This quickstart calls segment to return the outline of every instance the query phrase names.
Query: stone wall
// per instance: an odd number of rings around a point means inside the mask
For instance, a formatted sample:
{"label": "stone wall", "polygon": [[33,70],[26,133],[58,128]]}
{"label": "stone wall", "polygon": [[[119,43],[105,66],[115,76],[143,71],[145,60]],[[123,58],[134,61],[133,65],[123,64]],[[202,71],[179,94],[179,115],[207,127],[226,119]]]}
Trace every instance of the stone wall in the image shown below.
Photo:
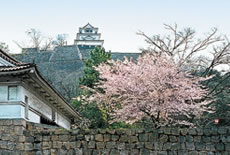
{"label": "stone wall", "polygon": [[150,155],[148,154],[157,155],[187,155],[185,154],[194,155],[226,155],[230,154],[230,127],[224,127],[200,129],[194,128],[163,128],[155,130],[146,130],[142,129],[130,130],[72,130],[66,130],[54,127],[30,123],[26,124],[24,120],[16,121],[5,121],[0,121],[0,154],[33,154],[37,155],[42,154],[47,155],[51,154],[54,155],[58,154],[63,155],[63,154],[74,155],[95,155],[99,154],[118,155]]}

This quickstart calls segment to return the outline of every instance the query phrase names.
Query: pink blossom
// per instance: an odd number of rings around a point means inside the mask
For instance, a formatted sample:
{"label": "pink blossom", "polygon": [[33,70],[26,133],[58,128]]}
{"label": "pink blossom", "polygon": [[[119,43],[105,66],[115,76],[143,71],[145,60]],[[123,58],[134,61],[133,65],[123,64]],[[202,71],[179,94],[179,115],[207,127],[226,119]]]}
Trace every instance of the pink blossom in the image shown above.
{"label": "pink blossom", "polygon": [[100,72],[100,78],[107,80],[102,80],[98,87],[104,88],[105,93],[97,92],[91,99],[103,104],[112,109],[111,113],[114,117],[114,121],[123,121],[129,123],[133,123],[147,116],[151,118],[156,123],[161,125],[169,123],[189,124],[188,120],[179,121],[175,118],[182,115],[189,119],[192,115],[193,117],[200,118],[203,112],[208,110],[205,105],[206,105],[210,102],[200,100],[207,94],[207,90],[201,87],[200,81],[205,80],[180,71],[178,67],[171,61],[165,57],[161,57],[151,54],[144,54],[138,58],[137,62],[125,58],[124,62],[110,60],[110,65],[106,64],[102,64],[95,68]]}

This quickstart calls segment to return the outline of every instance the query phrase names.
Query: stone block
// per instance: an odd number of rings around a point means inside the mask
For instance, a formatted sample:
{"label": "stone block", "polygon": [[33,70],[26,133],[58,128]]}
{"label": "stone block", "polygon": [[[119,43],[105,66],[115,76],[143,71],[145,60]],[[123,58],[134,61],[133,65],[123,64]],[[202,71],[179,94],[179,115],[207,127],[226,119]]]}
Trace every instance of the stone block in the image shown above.
{"label": "stone block", "polygon": [[195,145],[196,150],[200,151],[205,150],[206,146],[206,143],[198,142],[196,142]]}
{"label": "stone block", "polygon": [[146,149],[150,149],[150,150],[154,148],[154,143],[152,142],[145,142],[145,147]]}
{"label": "stone block", "polygon": [[71,146],[70,147],[70,142],[63,142],[63,147],[67,150],[69,150]]}
{"label": "stone block", "polygon": [[78,134],[77,136],[76,134],[76,139],[79,140],[84,140],[84,135],[82,134]]}
{"label": "stone block", "polygon": [[186,134],[187,136],[188,130],[187,128],[184,128],[180,129],[180,131],[181,135],[185,136]]}
{"label": "stone block", "polygon": [[195,128],[191,128],[188,130],[188,134],[191,135],[197,135],[197,132]]}
{"label": "stone block", "polygon": [[60,141],[64,142],[69,140],[70,136],[68,135],[59,135],[59,141]]}
{"label": "stone block", "polygon": [[136,148],[140,149],[143,148],[144,148],[144,142],[137,142],[136,144]]}
{"label": "stone block", "polygon": [[60,129],[56,130],[55,130],[54,134],[57,135],[69,135],[70,133],[68,130]]}
{"label": "stone block", "polygon": [[107,134],[105,134],[104,137],[104,142],[106,142],[110,141],[111,137],[111,135]]}
{"label": "stone block", "polygon": [[88,144],[88,148],[93,149],[95,148],[96,144],[96,142],[94,141],[89,141]]}
{"label": "stone block", "polygon": [[134,149],[136,145],[132,143],[127,143],[125,144],[126,146],[125,145],[126,149]]}
{"label": "stone block", "polygon": [[193,140],[193,136],[189,135],[187,135],[186,138],[186,142],[193,142],[194,138]]}
{"label": "stone block", "polygon": [[118,141],[119,137],[118,135],[112,135],[111,138],[112,141]]}
{"label": "stone block", "polygon": [[50,142],[42,142],[42,149],[45,150],[51,148],[51,146]]}
{"label": "stone block", "polygon": [[35,151],[40,150],[42,149],[42,147],[41,143],[34,143],[34,150],[37,150]]}
{"label": "stone block", "polygon": [[106,148],[110,149],[117,148],[116,142],[106,142]]}
{"label": "stone block", "polygon": [[157,155],[167,155],[167,151],[159,151]]}
{"label": "stone block", "polygon": [[130,151],[128,150],[120,150],[120,155],[128,155]]}
{"label": "stone block", "polygon": [[179,150],[180,148],[180,143],[171,143],[171,150]]}
{"label": "stone block", "polygon": [[188,155],[188,151],[184,150],[179,150],[178,153],[178,155]]}
{"label": "stone block", "polygon": [[102,134],[99,134],[95,135],[95,141],[101,142],[105,139],[103,139],[103,135]]}
{"label": "stone block", "polygon": [[125,143],[118,143],[117,146],[118,149],[121,150],[125,149],[126,146]]}
{"label": "stone block", "polygon": [[169,142],[167,142],[163,144],[163,150],[167,151],[165,150],[171,150],[171,143]]}
{"label": "stone block", "polygon": [[172,128],[171,130],[171,134],[174,135],[179,136],[180,134],[180,128]]}
{"label": "stone block", "polygon": [[29,136],[31,137],[26,137],[26,142],[31,143],[35,142],[34,141],[34,137],[33,137]]}
{"label": "stone block", "polygon": [[148,134],[149,136],[149,141],[152,142],[157,142],[158,140],[158,136],[160,135],[156,132],[153,132]]}
{"label": "stone block", "polygon": [[164,142],[163,143],[168,141],[168,136],[166,135],[160,135],[159,140],[160,142]]}
{"label": "stone block", "polygon": [[[17,143],[16,145],[16,149],[19,150],[24,150],[24,143]],[[0,146],[2,149],[1,145],[0,143]]]}
{"label": "stone block", "polygon": [[111,149],[110,155],[120,155],[120,152],[119,151],[115,149]]}
{"label": "stone block", "polygon": [[178,140],[176,136],[169,136],[169,141],[172,142],[178,142]]}
{"label": "stone block", "polygon": [[230,151],[230,143],[225,143],[225,149],[226,151]]}
{"label": "stone block", "polygon": [[107,133],[112,135],[115,134],[115,130],[113,129],[107,129],[106,131]]}
{"label": "stone block", "polygon": [[224,151],[224,147],[225,149],[224,144],[220,143],[216,143],[218,144],[215,144],[215,147],[217,151]]}
{"label": "stone block", "polygon": [[218,133],[218,129],[216,127],[212,127],[211,130],[211,135],[217,135]]}
{"label": "stone block", "polygon": [[149,155],[150,153],[148,149],[141,149],[140,151],[140,155]]}
{"label": "stone block", "polygon": [[32,151],[34,147],[32,143],[24,143],[24,150],[27,151]]}
{"label": "stone block", "polygon": [[119,141],[120,142],[127,142],[128,140],[128,136],[126,135],[121,135]]}
{"label": "stone block", "polygon": [[51,151],[49,150],[43,150],[42,153],[43,151],[43,155],[50,155],[51,153]]}
{"label": "stone block", "polygon": [[204,134],[204,135],[209,136],[211,133],[211,129],[210,128],[206,128],[203,130]]}
{"label": "stone block", "polygon": [[52,147],[55,149],[61,149],[62,147],[62,145],[63,143],[59,141],[55,141],[52,143]]}
{"label": "stone block", "polygon": [[159,151],[163,149],[163,144],[165,143],[158,142],[154,142],[154,150],[155,150]]}
{"label": "stone block", "polygon": [[194,142],[201,142],[201,136],[194,136],[193,138]]}
{"label": "stone block", "polygon": [[207,143],[211,141],[211,138],[207,136],[202,136],[202,142],[203,142]]}
{"label": "stone block", "polygon": [[138,142],[138,137],[136,136],[129,136],[128,139],[129,144],[130,143],[134,143]]}
{"label": "stone block", "polygon": [[81,141],[76,141],[75,144],[76,148],[80,148],[81,146]]}
{"label": "stone block", "polygon": [[190,151],[189,150],[188,155],[197,155],[199,153],[196,151]]}
{"label": "stone block", "polygon": [[186,142],[186,137],[184,136],[179,136],[178,138],[178,142],[182,143]]}
{"label": "stone block", "polygon": [[37,142],[41,142],[42,140],[42,136],[40,135],[35,135],[34,137],[34,141]]}
{"label": "stone block", "polygon": [[24,128],[21,126],[15,126],[14,128],[14,132],[16,135],[20,135],[23,136],[24,132]]}
{"label": "stone block", "polygon": [[164,134],[172,135],[171,134],[171,128],[167,127],[165,127],[164,130]]}
{"label": "stone block", "polygon": [[117,129],[116,132],[117,135],[124,135],[126,131],[123,129]]}
{"label": "stone block", "polygon": [[218,129],[218,133],[222,135],[227,134],[227,130],[228,131],[226,127],[219,127]]}
{"label": "stone block", "polygon": [[[82,148],[76,148],[75,151],[75,155],[83,155],[83,151]],[[60,153],[60,155],[61,155],[61,154]]]}
{"label": "stone block", "polygon": [[195,146],[194,143],[190,142],[186,142],[186,149],[189,150],[195,150]]}
{"label": "stone block", "polygon": [[209,151],[215,151],[215,145],[211,143],[206,143],[206,150]]}
{"label": "stone block", "polygon": [[130,151],[130,155],[139,155],[139,150],[137,149],[133,149]]}
{"label": "stone block", "polygon": [[52,141],[57,141],[59,137],[56,135],[52,135],[51,138]]}
{"label": "stone block", "polygon": [[76,148],[76,142],[74,141],[72,142],[70,142],[70,148],[72,149]]}
{"label": "stone block", "polygon": [[91,135],[85,135],[85,139],[86,141],[90,141],[91,139]]}
{"label": "stone block", "polygon": [[15,150],[16,146],[16,144],[12,142],[8,142],[7,145],[7,149],[10,150]]}
{"label": "stone block", "polygon": [[96,145],[97,149],[104,149],[105,147],[105,143],[103,142],[96,142]]}
{"label": "stone block", "polygon": [[203,129],[201,128],[196,128],[197,134],[198,135],[200,136],[203,135]]}

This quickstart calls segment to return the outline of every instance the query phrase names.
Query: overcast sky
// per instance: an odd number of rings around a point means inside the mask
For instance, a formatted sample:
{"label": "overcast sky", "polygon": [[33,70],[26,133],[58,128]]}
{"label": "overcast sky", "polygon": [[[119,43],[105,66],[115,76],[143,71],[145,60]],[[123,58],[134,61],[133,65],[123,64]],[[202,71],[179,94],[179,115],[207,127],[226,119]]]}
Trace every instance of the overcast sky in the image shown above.
{"label": "overcast sky", "polygon": [[73,44],[78,28],[83,26],[89,22],[95,27],[99,27],[99,31],[102,33],[102,37],[105,41],[104,46],[106,50],[110,50],[114,52],[138,52],[141,47],[145,46],[143,37],[136,35],[136,32],[140,30],[149,35],[158,34],[164,34],[163,23],[172,24],[177,23],[181,27],[191,27],[201,34],[208,31],[213,27],[217,27],[222,34],[230,35],[230,0],[224,0],[156,0],[89,0],[85,1],[81,0],[4,0],[0,0],[0,17],[1,21],[0,30],[0,42],[6,42],[14,53],[19,51],[13,41],[23,42],[26,38],[25,31],[31,28],[38,29],[46,35],[53,37],[58,34],[64,33],[69,34],[68,40],[68,44]]}

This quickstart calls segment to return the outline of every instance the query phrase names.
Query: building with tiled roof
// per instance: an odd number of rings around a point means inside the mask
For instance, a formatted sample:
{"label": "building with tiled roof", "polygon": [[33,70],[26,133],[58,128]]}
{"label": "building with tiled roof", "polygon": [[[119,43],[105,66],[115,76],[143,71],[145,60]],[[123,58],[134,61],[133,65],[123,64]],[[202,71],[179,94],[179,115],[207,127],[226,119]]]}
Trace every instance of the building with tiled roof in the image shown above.
{"label": "building with tiled roof", "polygon": [[61,127],[69,129],[71,128],[71,123],[74,122],[74,118],[79,120],[81,118],[80,114],[76,111],[72,107],[57,90],[42,77],[35,64],[31,63],[23,63],[18,61],[7,54],[0,49],[0,119],[24,119],[27,121],[37,123],[41,123],[60,126]]}

